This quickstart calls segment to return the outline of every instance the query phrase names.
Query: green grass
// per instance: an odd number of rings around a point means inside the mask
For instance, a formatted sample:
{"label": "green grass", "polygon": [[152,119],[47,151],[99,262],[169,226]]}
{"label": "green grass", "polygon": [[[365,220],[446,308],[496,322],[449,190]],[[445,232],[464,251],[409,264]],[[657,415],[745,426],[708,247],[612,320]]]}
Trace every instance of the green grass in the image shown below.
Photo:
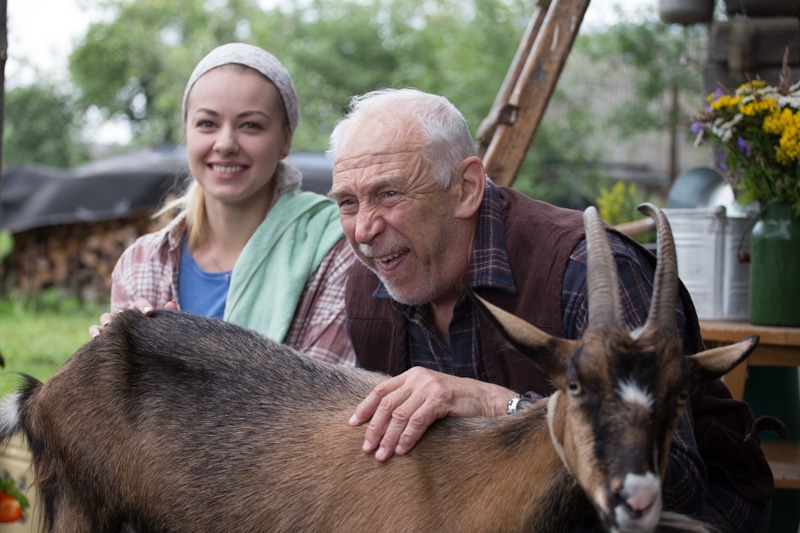
{"label": "green grass", "polygon": [[0,398],[15,389],[21,382],[19,372],[28,374],[44,381],[83,344],[89,341],[88,326],[99,323],[100,309],[88,309],[77,306],[58,306],[62,308],[40,311],[27,309],[20,305],[7,305],[0,306],[0,350],[5,360],[5,368],[0,371]]}

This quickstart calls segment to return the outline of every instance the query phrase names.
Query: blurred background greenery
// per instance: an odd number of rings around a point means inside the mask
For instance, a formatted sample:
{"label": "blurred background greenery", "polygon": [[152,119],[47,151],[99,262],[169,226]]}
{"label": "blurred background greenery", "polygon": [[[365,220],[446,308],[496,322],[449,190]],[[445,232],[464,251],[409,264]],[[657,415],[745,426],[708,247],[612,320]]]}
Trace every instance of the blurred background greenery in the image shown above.
{"label": "blurred background greenery", "polygon": [[[350,96],[378,88],[410,86],[447,96],[464,113],[474,132],[489,112],[538,0],[337,0],[285,1],[269,8],[254,0],[186,0],[178,4],[167,0],[84,0],[83,5],[97,17],[69,51],[67,80],[38,75],[31,83],[7,80],[3,167],[29,162],[69,168],[93,158],[138,147],[172,146],[181,144],[180,104],[186,79],[196,62],[215,45],[236,40],[255,43],[273,52],[293,74],[302,108],[302,119],[294,141],[293,151],[325,151],[329,132],[341,116]],[[702,104],[702,56],[707,42],[708,25],[679,26],[659,21],[655,1],[636,11],[617,9],[616,23],[582,27],[515,186],[529,195],[563,205],[578,206],[595,200],[602,188],[619,179],[648,180],[647,194],[659,196],[674,178],[675,166],[663,149],[668,133],[682,128],[692,110]],[[110,122],[127,131],[129,143],[105,145],[96,132]],[[705,153],[688,150],[679,157],[703,161]]]}
{"label": "blurred background greenery", "polygon": [[0,372],[0,398],[20,384],[20,373],[26,373],[43,381],[49,378],[58,367],[81,346],[89,340],[88,327],[93,324],[97,324],[101,311],[99,307],[78,302],[76,298],[62,299],[55,290],[43,292],[35,301],[0,301],[0,351],[5,361],[5,371]]}

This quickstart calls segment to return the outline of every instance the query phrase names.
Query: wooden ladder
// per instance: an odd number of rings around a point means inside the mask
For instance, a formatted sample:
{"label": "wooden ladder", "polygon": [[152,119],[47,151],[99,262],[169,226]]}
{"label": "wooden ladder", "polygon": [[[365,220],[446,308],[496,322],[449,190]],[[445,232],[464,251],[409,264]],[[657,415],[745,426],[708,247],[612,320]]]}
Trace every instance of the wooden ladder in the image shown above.
{"label": "wooden ladder", "polygon": [[480,144],[479,152],[483,160],[487,173],[497,184],[511,186],[523,162],[576,37],[590,0],[539,0],[513,61],[490,112],[479,127],[476,136]]}

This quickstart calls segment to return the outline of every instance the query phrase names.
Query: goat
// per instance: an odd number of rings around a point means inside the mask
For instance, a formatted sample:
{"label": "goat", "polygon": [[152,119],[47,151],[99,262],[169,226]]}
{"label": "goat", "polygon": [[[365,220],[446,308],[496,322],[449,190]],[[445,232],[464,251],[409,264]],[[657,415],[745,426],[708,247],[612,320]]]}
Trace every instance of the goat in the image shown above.
{"label": "goat", "polygon": [[0,441],[21,430],[29,444],[45,525],[53,533],[129,531],[148,532],[361,531],[568,531],[594,508],[607,531],[646,532],[672,523],[688,527],[692,520],[662,513],[660,482],[665,471],[671,435],[693,385],[722,375],[750,354],[758,338],[684,357],[676,335],[677,271],[674,248],[666,217],[647,204],[641,208],[657,221],[660,248],[651,309],[643,329],[630,335],[622,318],[616,269],[600,218],[593,207],[584,212],[588,243],[589,324],[581,340],[557,339],[477,298],[511,343],[552,378],[558,390],[548,399],[516,414],[497,418],[444,418],[433,424],[411,452],[382,463],[361,452],[365,429],[347,426],[355,407],[386,375],[321,363],[236,325],[161,309],[150,318],[131,310],[120,312],[102,334],[82,347],[43,384],[31,377],[4,401],[0,417]]}

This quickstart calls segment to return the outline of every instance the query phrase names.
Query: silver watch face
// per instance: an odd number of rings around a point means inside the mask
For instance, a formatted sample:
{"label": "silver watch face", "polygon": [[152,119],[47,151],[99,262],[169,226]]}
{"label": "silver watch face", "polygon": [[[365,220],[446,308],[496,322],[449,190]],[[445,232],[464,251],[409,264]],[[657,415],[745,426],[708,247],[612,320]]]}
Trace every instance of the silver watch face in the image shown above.
{"label": "silver watch face", "polygon": [[532,402],[529,398],[522,396],[516,396],[510,400],[509,400],[507,408],[507,414],[513,414],[519,411],[527,409]]}

